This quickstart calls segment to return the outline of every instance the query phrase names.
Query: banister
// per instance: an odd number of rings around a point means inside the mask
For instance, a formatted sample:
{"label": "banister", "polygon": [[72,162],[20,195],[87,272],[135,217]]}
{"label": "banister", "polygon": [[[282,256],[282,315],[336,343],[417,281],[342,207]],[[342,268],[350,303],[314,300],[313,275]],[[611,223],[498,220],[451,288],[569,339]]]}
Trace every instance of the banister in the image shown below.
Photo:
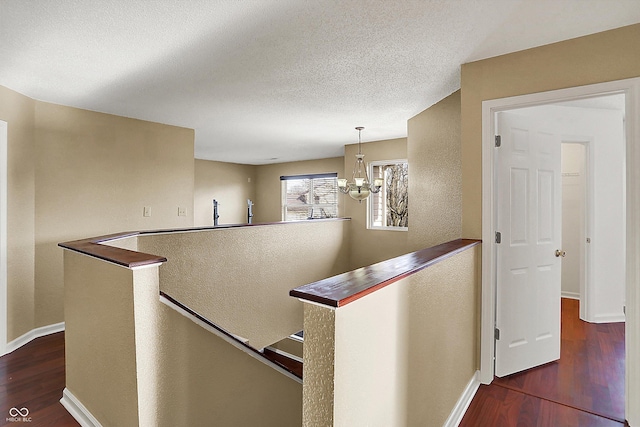
{"label": "banister", "polygon": [[208,330],[243,352],[278,371],[299,383],[302,383],[302,375],[294,371],[279,361],[267,356],[264,352],[253,347],[236,336],[186,305],[167,294],[161,291],[160,294],[160,301],[196,323],[204,327]]}
{"label": "banister", "polygon": [[480,244],[481,240],[467,239],[457,239],[449,242],[407,254],[312,283],[298,287],[290,291],[290,295],[299,299],[332,307],[341,307],[421,270],[439,262],[467,249]]}
{"label": "banister", "polygon": [[130,268],[167,262],[165,257],[119,248],[103,244],[109,241],[130,237],[139,236],[141,232],[128,232],[84,239],[66,242],[57,244],[62,248],[77,252]]}
{"label": "banister", "polygon": [[[126,267],[131,268],[167,262],[166,257],[105,245],[104,243],[124,238],[138,236],[163,233],[191,232],[218,229],[223,229],[247,227],[255,227],[275,225],[284,225],[294,223],[306,222],[304,221],[289,221],[287,222],[272,222],[253,224],[228,224],[215,226],[195,227],[176,229],[141,231],[126,232],[107,235],[59,243],[57,246],[70,250],[94,257]],[[315,219],[313,223],[324,221],[332,221],[349,220],[349,218],[329,218],[327,219]]]}

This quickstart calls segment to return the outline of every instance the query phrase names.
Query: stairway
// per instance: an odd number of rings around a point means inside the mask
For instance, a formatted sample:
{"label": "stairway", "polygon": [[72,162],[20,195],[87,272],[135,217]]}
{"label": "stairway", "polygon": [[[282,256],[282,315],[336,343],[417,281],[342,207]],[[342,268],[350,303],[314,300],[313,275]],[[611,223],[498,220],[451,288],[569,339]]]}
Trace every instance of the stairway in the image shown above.
{"label": "stairway", "polygon": [[300,331],[287,337],[263,349],[263,355],[274,363],[282,367],[298,377],[298,378],[302,379],[303,375],[303,331]]}

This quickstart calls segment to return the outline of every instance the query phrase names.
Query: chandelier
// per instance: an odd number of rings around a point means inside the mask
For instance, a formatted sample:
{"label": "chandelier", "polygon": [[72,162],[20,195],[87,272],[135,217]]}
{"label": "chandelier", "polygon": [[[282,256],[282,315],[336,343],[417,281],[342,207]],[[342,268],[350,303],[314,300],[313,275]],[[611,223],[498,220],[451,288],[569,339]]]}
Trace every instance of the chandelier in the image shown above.
{"label": "chandelier", "polygon": [[347,179],[338,179],[338,188],[342,193],[347,194],[352,198],[359,201],[360,203],[370,195],[370,193],[377,193],[380,191],[383,184],[383,180],[379,178],[374,179],[373,185],[371,185],[363,158],[364,158],[364,154],[361,153],[361,132],[365,127],[357,127],[354,129],[358,130],[358,154],[356,154],[356,161],[355,163],[351,182],[348,182]]}

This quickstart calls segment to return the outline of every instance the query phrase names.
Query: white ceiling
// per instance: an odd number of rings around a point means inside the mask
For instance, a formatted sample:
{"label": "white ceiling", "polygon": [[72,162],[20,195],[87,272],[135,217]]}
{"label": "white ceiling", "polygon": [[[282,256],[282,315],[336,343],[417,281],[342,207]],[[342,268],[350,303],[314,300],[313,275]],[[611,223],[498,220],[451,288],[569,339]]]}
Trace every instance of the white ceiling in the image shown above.
{"label": "white ceiling", "polygon": [[405,137],[406,120],[458,89],[462,63],[640,22],[640,0],[237,0],[0,0],[0,84],[36,99],[81,108],[196,129],[196,158],[253,164],[342,156],[344,145],[358,141],[354,126],[364,126],[363,141]]}

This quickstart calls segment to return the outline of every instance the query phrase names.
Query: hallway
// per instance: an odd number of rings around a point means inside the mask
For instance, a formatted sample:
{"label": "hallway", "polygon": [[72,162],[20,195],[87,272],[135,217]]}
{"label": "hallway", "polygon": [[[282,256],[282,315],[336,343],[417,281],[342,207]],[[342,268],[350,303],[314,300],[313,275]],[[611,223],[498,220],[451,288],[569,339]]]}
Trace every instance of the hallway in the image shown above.
{"label": "hallway", "polygon": [[[464,427],[491,426],[556,427],[560,426],[601,427],[624,427],[624,323],[592,324],[579,320],[577,300],[562,299],[562,360],[501,379],[497,377],[490,386],[481,386],[460,425]],[[3,415],[0,425],[16,425],[5,421],[11,408],[29,408],[30,426],[74,426],[78,425],[59,402],[64,386],[64,333],[58,333],[37,339],[10,354],[0,358],[0,411]]]}
{"label": "hallway", "polygon": [[579,320],[579,301],[562,298],[562,329],[561,360],[503,378],[495,378],[491,385],[480,387],[460,425],[462,427],[470,427],[482,425],[501,426],[535,426],[544,427],[567,426],[620,427],[624,426],[625,323],[592,324]]}
{"label": "hallway", "polygon": [[[66,410],[59,401],[65,384],[65,352],[64,331],[36,339],[7,355],[0,357],[0,426],[19,425],[28,425],[32,427],[74,427],[79,425]],[[29,421],[23,421],[23,415]]]}

